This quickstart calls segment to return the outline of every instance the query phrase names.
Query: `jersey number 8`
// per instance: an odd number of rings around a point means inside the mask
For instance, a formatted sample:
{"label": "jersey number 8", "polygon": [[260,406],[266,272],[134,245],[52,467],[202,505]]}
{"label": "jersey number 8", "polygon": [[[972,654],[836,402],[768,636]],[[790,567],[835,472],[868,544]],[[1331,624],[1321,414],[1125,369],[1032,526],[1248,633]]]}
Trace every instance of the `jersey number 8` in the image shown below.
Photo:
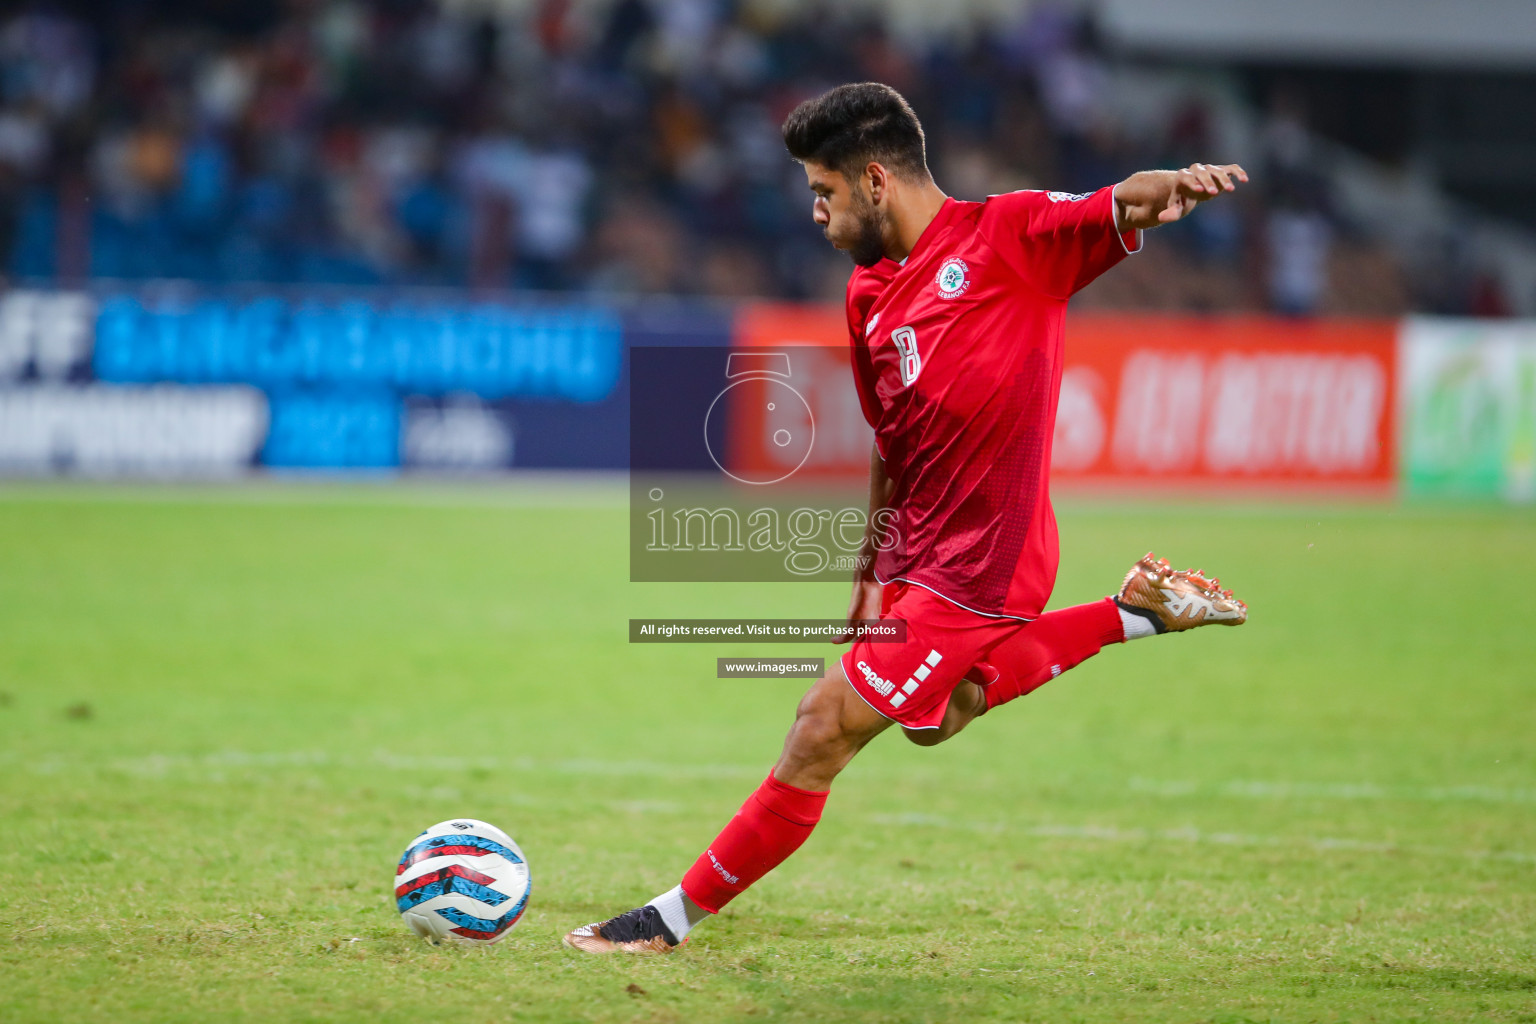
{"label": "jersey number 8", "polygon": [[921,369],[921,358],[918,351],[915,330],[909,326],[903,326],[892,332],[892,341],[896,346],[900,355],[899,369],[903,387],[910,386],[917,378]]}

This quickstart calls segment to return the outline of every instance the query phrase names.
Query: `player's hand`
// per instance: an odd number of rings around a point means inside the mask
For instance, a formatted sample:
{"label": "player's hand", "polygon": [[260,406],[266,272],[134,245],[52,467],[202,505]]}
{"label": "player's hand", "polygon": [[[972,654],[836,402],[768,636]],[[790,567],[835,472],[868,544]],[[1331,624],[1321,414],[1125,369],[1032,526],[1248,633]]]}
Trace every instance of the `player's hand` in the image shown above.
{"label": "player's hand", "polygon": [[854,639],[856,635],[855,623],[860,620],[877,620],[880,616],[883,586],[877,580],[860,578],[855,581],[848,611],[846,628],[833,640],[834,644],[844,644]]}
{"label": "player's hand", "polygon": [[1166,207],[1158,213],[1158,221],[1164,224],[1176,222],[1186,216],[1200,203],[1235,190],[1237,182],[1247,183],[1249,177],[1242,167],[1236,164],[1218,165],[1196,163],[1176,173]]}

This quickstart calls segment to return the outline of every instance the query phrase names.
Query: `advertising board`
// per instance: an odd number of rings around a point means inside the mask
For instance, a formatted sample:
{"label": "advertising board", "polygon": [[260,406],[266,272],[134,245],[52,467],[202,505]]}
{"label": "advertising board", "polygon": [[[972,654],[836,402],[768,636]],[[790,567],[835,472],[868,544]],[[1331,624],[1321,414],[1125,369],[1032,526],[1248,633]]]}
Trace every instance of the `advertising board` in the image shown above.
{"label": "advertising board", "polygon": [[623,468],[626,458],[625,332],[620,314],[598,303],[484,299],[464,293],[399,294],[374,290],[207,289],[172,282],[130,286],[103,284],[80,290],[14,289],[0,296],[0,473],[220,475],[251,469],[497,471],[513,468]]}
{"label": "advertising board", "polygon": [[[1128,487],[1194,485],[1210,490],[1259,488],[1388,491],[1395,482],[1394,390],[1396,366],[1396,328],[1394,322],[1293,321],[1259,317],[1233,318],[1085,315],[1068,317],[1053,457],[1053,481],[1069,485]],[[861,416],[845,355],[840,373],[828,367],[814,377],[821,385],[805,395],[816,427],[816,446],[805,460],[804,473],[867,475],[870,431]],[[847,344],[843,315],[838,309],[765,304],[746,308],[737,322],[736,343],[743,348],[812,347],[820,361]],[[744,424],[734,441],[760,450],[740,456],[769,464],[779,456],[763,439],[772,434],[756,423]]]}
{"label": "advertising board", "polygon": [[1400,387],[1403,398],[1401,425],[1404,442],[1404,478],[1410,494],[1503,497],[1520,502],[1536,501],[1536,323],[1525,321],[1496,322],[1414,317],[1403,324]]}

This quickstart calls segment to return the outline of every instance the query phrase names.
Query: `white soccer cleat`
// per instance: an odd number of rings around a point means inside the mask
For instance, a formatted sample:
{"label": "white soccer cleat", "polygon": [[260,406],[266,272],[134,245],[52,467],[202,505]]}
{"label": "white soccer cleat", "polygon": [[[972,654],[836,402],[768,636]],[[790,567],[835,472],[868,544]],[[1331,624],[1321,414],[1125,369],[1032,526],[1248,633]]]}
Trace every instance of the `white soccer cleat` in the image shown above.
{"label": "white soccer cleat", "polygon": [[1211,624],[1240,625],[1247,621],[1248,611],[1246,604],[1234,597],[1231,591],[1220,589],[1218,578],[1204,578],[1201,570],[1172,570],[1170,564],[1150,552],[1132,567],[1114,600],[1123,610],[1147,619],[1158,633],[1181,631]]}

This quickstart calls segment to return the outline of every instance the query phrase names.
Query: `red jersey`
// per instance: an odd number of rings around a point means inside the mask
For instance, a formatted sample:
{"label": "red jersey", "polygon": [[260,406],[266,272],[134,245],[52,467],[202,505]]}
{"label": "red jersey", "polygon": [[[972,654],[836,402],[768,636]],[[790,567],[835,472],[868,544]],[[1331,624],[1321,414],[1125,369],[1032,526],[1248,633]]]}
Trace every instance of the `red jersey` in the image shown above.
{"label": "red jersey", "polygon": [[1118,231],[1111,187],[1086,195],[1021,190],[979,203],[947,200],[902,264],[886,259],[870,268],[855,268],[846,292],[855,384],[893,487],[896,545],[877,554],[874,571],[881,582],[904,581],[924,587],[972,611],[1029,619],[1040,615],[1053,587],[1059,558],[1057,528],[1048,493],[1048,473],[1062,366],[1064,313],[1070,296],[1141,245],[1138,233]]}

